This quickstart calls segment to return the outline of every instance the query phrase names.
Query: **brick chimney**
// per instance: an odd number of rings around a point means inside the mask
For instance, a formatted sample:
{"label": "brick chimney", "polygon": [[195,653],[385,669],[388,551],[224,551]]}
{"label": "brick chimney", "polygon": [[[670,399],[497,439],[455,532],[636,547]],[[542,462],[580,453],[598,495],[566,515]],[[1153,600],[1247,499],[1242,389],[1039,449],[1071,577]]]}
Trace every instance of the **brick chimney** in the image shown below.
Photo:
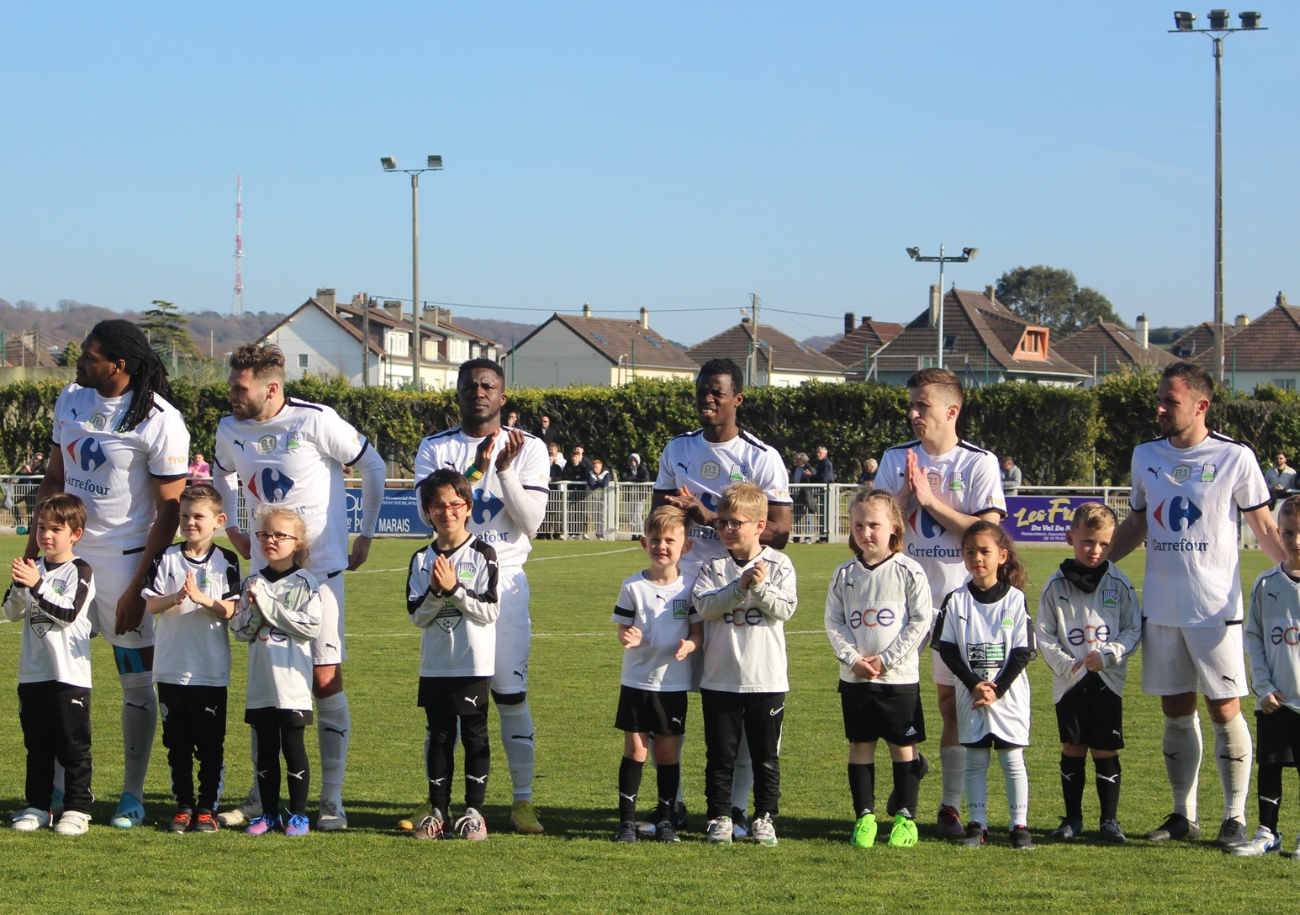
{"label": "brick chimney", "polygon": [[996,287],[993,285],[986,285],[985,292],[986,297],[993,303],[998,304],[995,295],[995,291]]}
{"label": "brick chimney", "polygon": [[847,335],[854,331],[856,323],[856,317],[854,313],[850,312],[846,312],[844,316],[844,334]]}
{"label": "brick chimney", "polygon": [[1241,328],[1247,327],[1251,323],[1249,318],[1245,313],[1237,315],[1234,323],[1236,327]]}
{"label": "brick chimney", "polygon": [[382,306],[384,311],[393,319],[400,322],[402,319],[402,303],[398,300],[385,300]]}
{"label": "brick chimney", "polygon": [[332,314],[336,312],[336,290],[333,288],[317,288],[315,297],[317,302],[325,309]]}
{"label": "brick chimney", "polygon": [[644,329],[649,329],[648,308],[643,306],[640,310],[640,326]]}
{"label": "brick chimney", "polygon": [[873,316],[864,316],[861,320],[861,326],[868,326],[874,320]]}

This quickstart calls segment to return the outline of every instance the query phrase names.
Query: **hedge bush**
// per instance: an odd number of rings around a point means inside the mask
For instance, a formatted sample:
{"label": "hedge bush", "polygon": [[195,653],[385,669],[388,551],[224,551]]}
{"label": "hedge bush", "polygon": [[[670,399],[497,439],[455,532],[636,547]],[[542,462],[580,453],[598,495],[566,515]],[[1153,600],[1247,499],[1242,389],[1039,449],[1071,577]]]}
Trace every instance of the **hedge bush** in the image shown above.
{"label": "hedge bush", "polygon": [[[1007,383],[972,389],[959,422],[959,433],[999,454],[1014,453],[1028,483],[1040,485],[1091,484],[1126,483],[1133,446],[1157,434],[1155,423],[1156,376],[1119,373],[1090,390]],[[907,389],[874,383],[841,385],[813,383],[794,388],[748,389],[740,414],[744,426],[778,449],[790,464],[795,453],[827,445],[841,483],[855,480],[860,462],[913,437],[907,418]],[[539,429],[541,415],[548,414],[565,451],[577,442],[618,470],[631,452],[638,452],[653,474],[662,448],[672,436],[697,427],[691,383],[643,380],[618,388],[579,387],[509,390],[507,411],[517,410],[524,428]],[[417,393],[376,388],[352,388],[343,380],[308,379],[287,384],[289,395],[333,406],[370,438],[398,475],[409,471],[421,437],[459,422],[453,391]],[[1264,386],[1254,396],[1222,395],[1211,406],[1210,425],[1252,447],[1262,457],[1300,447],[1300,396]],[[38,450],[47,450],[58,383],[19,382],[0,388],[0,468],[11,473]],[[192,435],[192,450],[211,456],[217,421],[229,411],[226,384],[177,378],[172,389]]]}

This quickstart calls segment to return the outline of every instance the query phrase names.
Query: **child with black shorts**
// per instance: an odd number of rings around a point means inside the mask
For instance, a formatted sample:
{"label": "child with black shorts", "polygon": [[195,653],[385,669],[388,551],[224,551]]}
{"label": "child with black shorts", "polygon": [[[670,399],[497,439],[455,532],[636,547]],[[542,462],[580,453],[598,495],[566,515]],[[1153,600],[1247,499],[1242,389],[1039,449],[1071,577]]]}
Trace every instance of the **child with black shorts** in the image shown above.
{"label": "child with black shorts", "polygon": [[687,697],[691,684],[691,665],[688,658],[703,643],[703,625],[690,603],[694,578],[680,572],[680,557],[691,548],[685,511],[667,504],[654,510],[646,519],[640,541],[648,556],[649,567],[624,581],[613,614],[619,642],[624,648],[620,691],[615,726],[624,732],[624,750],[618,774],[619,822],[613,841],[632,843],[637,842],[636,801],[652,736],[657,772],[657,804],[652,818],[657,842],[679,842],[671,817],[680,782],[682,736],[685,732]]}
{"label": "child with black shorts", "polygon": [[[1286,855],[1278,823],[1283,786],[1282,772],[1300,758],[1300,628],[1300,496],[1292,496],[1283,502],[1278,513],[1279,534],[1287,559],[1258,577],[1253,587],[1243,636],[1249,657],[1252,690],[1258,698],[1256,707],[1258,778],[1257,787],[1260,824],[1253,839],[1230,850],[1235,856],[1261,856],[1275,850]],[[1291,857],[1300,859],[1300,838]]]}
{"label": "child with black shorts", "polygon": [[91,567],[72,553],[86,526],[86,507],[76,495],[58,494],[38,503],[33,524],[36,543],[43,555],[39,560],[14,559],[11,565],[12,584],[4,596],[3,613],[9,621],[24,621],[18,672],[19,715],[26,749],[26,808],[14,816],[12,826],[16,831],[34,831],[50,826],[55,762],[65,766],[63,812],[53,831],[68,836],[86,834],[90,820],[92,760],[91,755],[91,684],[90,641],[92,624],[88,611],[95,593]]}
{"label": "child with black shorts", "polygon": [[892,762],[894,792],[898,805],[888,840],[889,847],[913,847],[919,837],[914,819],[918,798],[921,765],[914,747],[925,739],[925,724],[920,699],[918,647],[923,643],[931,625],[932,609],[928,580],[918,564],[902,553],[904,522],[900,504],[885,491],[859,491],[849,508],[853,559],[839,567],[832,577],[827,595],[825,627],[835,654],[840,662],[839,689],[846,736],[849,742],[848,776],[856,820],[850,842],[856,847],[873,847],[878,831],[875,810],[875,752],[877,739],[885,738]]}
{"label": "child with black shorts", "polygon": [[754,771],[754,812],[749,835],[756,844],[775,847],[777,839],[771,816],[777,814],[780,791],[779,752],[788,683],[784,625],[797,608],[796,574],[789,557],[759,542],[768,518],[768,500],[762,488],[750,482],[737,482],[724,490],[712,523],[727,553],[702,565],[693,590],[694,607],[706,625],[701,690],[706,749],[706,793],[709,820],[708,842],[722,844],[732,843],[732,784],[742,732],[749,748]]}
{"label": "child with black shorts", "polygon": [[[496,623],[500,613],[497,554],[491,546],[465,529],[474,503],[471,484],[461,473],[444,467],[421,480],[417,495],[434,529],[434,540],[411,557],[407,587],[407,610],[412,624],[422,629],[418,705],[425,709],[428,738],[426,771],[429,788],[429,810],[414,827],[416,839],[437,839],[457,835],[471,841],[486,841],[488,834],[482,813],[491,763],[488,730],[489,685],[495,669]],[[454,776],[454,752],[458,734],[465,747],[465,814],[449,826],[451,783]]]}
{"label": "child with black shorts", "polygon": [[1053,695],[1061,744],[1060,774],[1066,812],[1052,838],[1071,841],[1082,833],[1082,809],[1087,755],[1092,753],[1100,810],[1099,838],[1115,844],[1126,842],[1117,816],[1121,776],[1118,751],[1124,747],[1122,699],[1129,657],[1142,637],[1142,614],[1136,590],[1127,577],[1107,559],[1118,520],[1111,509],[1099,502],[1090,502],[1076,507],[1067,537],[1075,557],[1064,560],[1043,587],[1037,621],[1038,648],[1053,673]]}

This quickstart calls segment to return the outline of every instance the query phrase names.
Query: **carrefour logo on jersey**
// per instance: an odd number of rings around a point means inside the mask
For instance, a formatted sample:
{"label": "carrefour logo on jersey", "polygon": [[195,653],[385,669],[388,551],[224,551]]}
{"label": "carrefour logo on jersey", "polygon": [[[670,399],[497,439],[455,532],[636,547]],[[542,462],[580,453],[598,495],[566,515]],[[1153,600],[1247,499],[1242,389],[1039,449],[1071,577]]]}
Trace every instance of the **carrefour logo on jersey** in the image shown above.
{"label": "carrefour logo on jersey", "polygon": [[1294,648],[1300,645],[1300,628],[1293,624],[1285,626],[1274,626],[1270,633],[1270,640],[1273,645],[1285,645],[1289,647]]}
{"label": "carrefour logo on jersey", "polygon": [[64,447],[70,458],[84,472],[94,472],[106,462],[107,458],[98,440],[92,437],[76,439]]}
{"label": "carrefour logo on jersey", "polygon": [[482,489],[476,489],[474,493],[474,498],[471,516],[473,523],[480,525],[487,524],[503,510],[504,504],[501,499],[486,492]]}
{"label": "carrefour logo on jersey", "polygon": [[294,487],[294,480],[275,468],[264,468],[249,481],[249,491],[259,500],[263,502],[276,502],[283,501]]}
{"label": "carrefour logo on jersey", "polygon": [[928,540],[936,539],[946,533],[946,529],[925,509],[917,508],[908,518],[908,524],[914,533]]}
{"label": "carrefour logo on jersey", "polygon": [[887,608],[860,610],[855,610],[849,614],[847,620],[851,629],[865,628],[886,627],[892,626],[897,620],[897,615],[894,610]]}
{"label": "carrefour logo on jersey", "polygon": [[1191,528],[1202,516],[1202,512],[1196,504],[1184,496],[1176,496],[1168,500],[1162,501],[1153,512],[1153,516],[1159,525],[1171,531],[1176,532]]}

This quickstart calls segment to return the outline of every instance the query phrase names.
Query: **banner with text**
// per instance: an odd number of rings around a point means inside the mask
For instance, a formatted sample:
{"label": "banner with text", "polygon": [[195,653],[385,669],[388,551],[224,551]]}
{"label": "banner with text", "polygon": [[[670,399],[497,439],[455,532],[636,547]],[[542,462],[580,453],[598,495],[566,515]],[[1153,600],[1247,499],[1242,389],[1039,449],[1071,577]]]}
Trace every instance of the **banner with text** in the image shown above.
{"label": "banner with text", "polygon": [[[408,536],[426,538],[431,536],[433,530],[420,519],[417,503],[416,491],[412,489],[390,489],[385,489],[377,529],[377,536]],[[361,500],[362,490],[358,487],[346,489],[347,516],[349,534],[360,534],[362,521]]]}
{"label": "banner with text", "polygon": [[1017,542],[1034,543],[1065,543],[1075,508],[1083,503],[1101,501],[1097,496],[1009,496],[1007,500],[1008,514],[1002,523],[1009,535]]}

